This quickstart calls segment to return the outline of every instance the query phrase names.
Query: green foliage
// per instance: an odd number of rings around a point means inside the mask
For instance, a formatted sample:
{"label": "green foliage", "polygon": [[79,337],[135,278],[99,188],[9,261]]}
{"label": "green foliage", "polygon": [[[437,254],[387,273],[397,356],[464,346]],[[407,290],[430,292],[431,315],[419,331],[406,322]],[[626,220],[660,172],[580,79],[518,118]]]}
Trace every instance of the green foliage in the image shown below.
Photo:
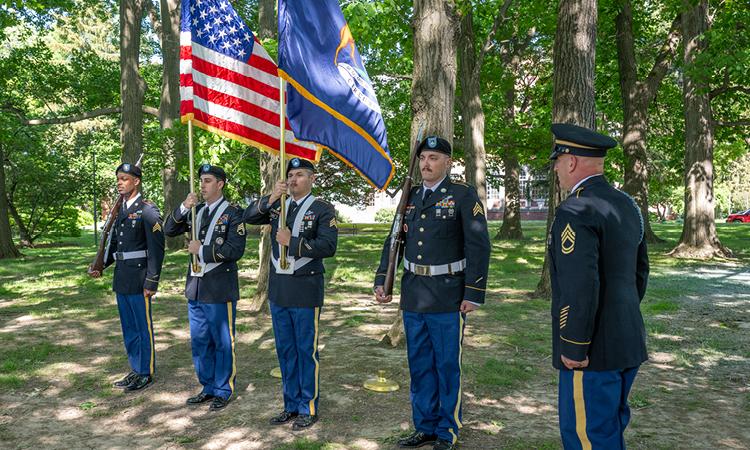
{"label": "green foliage", "polygon": [[375,213],[375,217],[374,219],[376,223],[392,223],[395,213],[395,208],[381,208]]}

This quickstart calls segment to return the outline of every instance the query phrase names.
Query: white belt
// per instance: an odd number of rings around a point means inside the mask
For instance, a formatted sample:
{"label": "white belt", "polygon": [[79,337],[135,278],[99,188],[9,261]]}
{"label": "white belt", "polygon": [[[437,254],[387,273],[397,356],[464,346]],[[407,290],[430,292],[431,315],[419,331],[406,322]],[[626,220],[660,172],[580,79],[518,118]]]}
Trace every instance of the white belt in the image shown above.
{"label": "white belt", "polygon": [[463,271],[466,266],[466,259],[465,259],[447,264],[439,265],[421,265],[413,263],[404,258],[404,268],[417,275],[424,276],[435,276],[447,274],[452,274]]}
{"label": "white belt", "polygon": [[127,260],[141,258],[146,258],[148,254],[148,250],[139,250],[141,251],[121,252],[115,252],[115,260]]}

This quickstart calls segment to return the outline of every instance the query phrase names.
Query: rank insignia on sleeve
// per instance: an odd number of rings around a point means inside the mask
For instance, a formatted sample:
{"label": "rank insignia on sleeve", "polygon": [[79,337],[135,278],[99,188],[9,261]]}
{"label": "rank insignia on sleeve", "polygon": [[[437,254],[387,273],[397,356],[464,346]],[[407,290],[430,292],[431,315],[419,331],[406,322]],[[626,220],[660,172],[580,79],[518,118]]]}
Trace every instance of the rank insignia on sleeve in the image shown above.
{"label": "rank insignia on sleeve", "polygon": [[484,215],[484,210],[482,206],[479,202],[476,202],[476,203],[473,209],[473,215],[476,216],[480,214]]}
{"label": "rank insignia on sleeve", "polygon": [[241,236],[244,236],[245,234],[245,225],[246,224],[242,223],[238,225],[237,230],[237,234]]}
{"label": "rank insignia on sleeve", "polygon": [[575,243],[575,233],[571,227],[569,222],[564,229],[561,234],[561,252],[566,255],[571,253],[574,251]]}
{"label": "rank insignia on sleeve", "polygon": [[153,225],[152,232],[157,233],[155,232],[160,232],[162,231],[162,227],[160,223],[158,222],[157,222]]}
{"label": "rank insignia on sleeve", "polygon": [[337,228],[337,222],[335,218],[332,218],[329,224],[329,227],[332,228]]}

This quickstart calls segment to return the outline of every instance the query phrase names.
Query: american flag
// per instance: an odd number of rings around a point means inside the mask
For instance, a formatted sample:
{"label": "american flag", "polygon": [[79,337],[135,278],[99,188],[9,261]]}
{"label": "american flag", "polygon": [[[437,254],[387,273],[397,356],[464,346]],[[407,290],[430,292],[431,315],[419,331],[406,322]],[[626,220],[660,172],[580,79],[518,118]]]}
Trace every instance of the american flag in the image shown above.
{"label": "american flag", "polygon": [[[181,103],[180,112],[183,123],[191,120],[198,127],[273,153],[279,152],[280,138],[280,107],[279,82],[277,66],[248,27],[232,7],[228,0],[182,0],[180,44],[180,91]],[[313,161],[319,160],[321,150],[319,146],[310,142],[297,140],[286,120],[286,153]]]}

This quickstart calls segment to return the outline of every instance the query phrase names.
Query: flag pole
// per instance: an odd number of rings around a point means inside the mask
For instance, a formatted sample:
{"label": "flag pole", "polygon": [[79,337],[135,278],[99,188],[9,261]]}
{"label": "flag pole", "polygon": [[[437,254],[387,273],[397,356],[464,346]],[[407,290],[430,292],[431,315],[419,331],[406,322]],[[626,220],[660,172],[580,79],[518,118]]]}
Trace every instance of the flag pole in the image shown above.
{"label": "flag pole", "polygon": [[[190,175],[190,193],[194,194],[194,172],[193,139],[193,124],[191,119],[188,123],[189,171]],[[194,205],[191,209],[191,240],[197,240],[196,219],[196,209]],[[193,272],[200,272],[197,255],[191,255],[191,259]]]}
{"label": "flag pole", "polygon": [[[280,163],[281,181],[286,182],[287,178],[286,169],[286,163],[285,140],[286,104],[285,100],[286,82],[282,77],[279,77],[280,89],[280,143],[279,147],[280,153]],[[286,191],[281,195],[280,204],[280,212],[278,229],[286,225]],[[285,270],[288,268],[287,253],[287,247],[283,245],[280,246],[279,262],[281,269]]]}

